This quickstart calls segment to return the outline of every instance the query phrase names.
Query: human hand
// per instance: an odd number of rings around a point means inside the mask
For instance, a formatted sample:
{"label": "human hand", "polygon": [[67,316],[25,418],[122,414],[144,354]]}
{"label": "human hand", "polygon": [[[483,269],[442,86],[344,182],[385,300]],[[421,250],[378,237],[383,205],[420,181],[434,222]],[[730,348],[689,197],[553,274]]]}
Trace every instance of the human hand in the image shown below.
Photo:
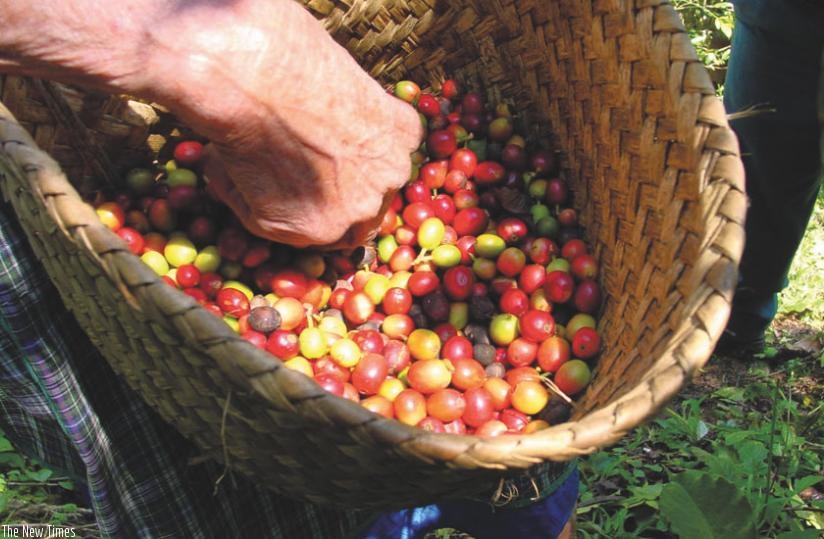
{"label": "human hand", "polygon": [[[420,144],[422,127],[414,108],[388,94],[339,46],[310,14],[293,1],[277,2],[252,0],[221,8],[219,20],[208,5],[190,12],[184,25],[175,21],[175,41],[194,45],[195,54],[182,51],[167,58],[188,58],[186,78],[193,77],[186,101],[170,98],[174,112],[213,142],[206,154],[205,176],[213,192],[231,207],[245,226],[256,235],[297,246],[356,247],[376,230],[393,194],[408,180],[411,164],[409,155]],[[158,37],[166,47],[165,35],[159,30]],[[219,25],[209,24],[207,19],[221,21]]]}
{"label": "human hand", "polygon": [[[409,154],[420,144],[422,128],[414,108],[387,94],[299,3],[289,0],[236,0],[229,2],[150,0],[133,0],[101,5],[91,0],[75,0],[69,4],[53,1],[32,6],[27,1],[0,3],[0,14],[13,22],[14,31],[0,37],[0,68],[136,95],[163,104],[198,133],[212,140],[204,170],[212,190],[231,207],[246,227],[255,234],[294,246],[355,247],[376,228],[394,192],[408,180],[411,166]],[[69,12],[90,14],[81,20]]]}

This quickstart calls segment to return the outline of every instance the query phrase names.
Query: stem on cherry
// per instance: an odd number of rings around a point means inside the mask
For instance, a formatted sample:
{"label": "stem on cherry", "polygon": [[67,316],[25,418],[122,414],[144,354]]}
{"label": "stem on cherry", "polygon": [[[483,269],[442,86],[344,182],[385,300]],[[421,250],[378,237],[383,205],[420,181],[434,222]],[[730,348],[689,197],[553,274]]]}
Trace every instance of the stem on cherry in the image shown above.
{"label": "stem on cherry", "polygon": [[429,251],[425,248],[421,248],[421,251],[413,261],[412,264],[414,266],[421,263],[426,261],[431,260],[431,256],[429,255]]}
{"label": "stem on cherry", "polygon": [[544,383],[551,391],[559,396],[566,402],[573,407],[577,404],[554,383],[550,378],[545,375],[541,375],[541,379]]}

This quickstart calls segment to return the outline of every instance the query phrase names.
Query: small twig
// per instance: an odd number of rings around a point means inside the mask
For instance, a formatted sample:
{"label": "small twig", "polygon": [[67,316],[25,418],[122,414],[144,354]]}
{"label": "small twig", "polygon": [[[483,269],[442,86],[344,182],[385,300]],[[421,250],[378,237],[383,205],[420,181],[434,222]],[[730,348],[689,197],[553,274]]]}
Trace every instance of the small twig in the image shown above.
{"label": "small twig", "polygon": [[[72,527],[80,529],[83,529],[96,530],[99,528],[97,523],[95,522],[90,522],[92,523],[84,524],[73,524]],[[88,512],[92,515],[94,514],[90,511]]]}
{"label": "small twig", "polygon": [[728,121],[746,118],[768,113],[772,113],[777,112],[775,108],[767,104],[757,104],[740,111],[729,113],[727,116]]}
{"label": "small twig", "polygon": [[[23,524],[40,525],[51,522],[55,515],[67,515],[71,520],[66,520],[64,525],[77,528],[81,524],[97,528],[93,511],[87,508],[74,507],[68,512],[64,506],[51,504],[46,502],[32,503],[28,500],[9,499],[7,503],[6,512],[2,521],[3,524]],[[87,525],[84,521],[90,521]]]}
{"label": "small twig", "polygon": [[624,501],[626,498],[622,496],[614,495],[607,495],[609,496],[604,496],[593,498],[589,500],[582,501],[578,503],[578,509],[591,506],[600,505],[607,502]]}
{"label": "small twig", "polygon": [[221,444],[223,452],[224,469],[220,476],[217,479],[214,484],[213,495],[217,495],[218,489],[220,484],[227,474],[230,468],[229,456],[226,441],[226,425],[229,407],[230,405],[232,393],[231,387],[228,392],[222,413],[221,427],[220,432]]}
{"label": "small twig", "polygon": [[502,494],[503,488],[506,482],[504,478],[500,478],[497,489],[493,493],[490,500],[493,505],[499,500]]}
{"label": "small twig", "polygon": [[53,487],[60,486],[59,483],[64,480],[62,479],[58,480],[48,480],[40,482],[41,481],[7,481],[7,485],[12,486],[21,487],[32,486]]}

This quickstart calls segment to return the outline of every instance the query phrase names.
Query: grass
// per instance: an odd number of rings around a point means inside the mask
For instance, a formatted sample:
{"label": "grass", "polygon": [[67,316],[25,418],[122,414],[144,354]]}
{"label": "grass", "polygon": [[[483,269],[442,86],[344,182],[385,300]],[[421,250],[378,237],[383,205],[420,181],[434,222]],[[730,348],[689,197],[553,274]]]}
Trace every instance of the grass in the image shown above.
{"label": "grass", "polygon": [[789,273],[790,286],[781,294],[779,304],[780,312],[787,317],[792,317],[820,332],[824,330],[824,300],[821,295],[824,290],[824,189],[819,194],[816,206],[798,255],[794,260]]}

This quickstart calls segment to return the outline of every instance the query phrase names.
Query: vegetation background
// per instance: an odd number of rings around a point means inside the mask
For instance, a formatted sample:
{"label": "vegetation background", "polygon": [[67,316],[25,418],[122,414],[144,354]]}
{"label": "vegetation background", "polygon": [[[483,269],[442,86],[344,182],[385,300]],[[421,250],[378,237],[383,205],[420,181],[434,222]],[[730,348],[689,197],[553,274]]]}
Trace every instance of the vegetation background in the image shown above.
{"label": "vegetation background", "polygon": [[[743,360],[715,357],[700,376],[654,421],[633,431],[621,444],[581,460],[582,489],[577,513],[579,538],[639,538],[732,539],[747,538],[816,539],[824,536],[824,471],[824,413],[822,375],[824,364],[824,196],[820,195],[813,219],[792,268],[790,287],[781,295],[780,314],[770,333],[766,353]],[[0,524],[35,523],[74,526],[79,537],[99,537],[92,515],[72,481],[20,455],[0,432]],[[733,23],[731,3],[708,0],[673,0],[692,36],[693,43],[721,92]],[[436,534],[442,537],[461,535],[453,530],[442,530]]]}

